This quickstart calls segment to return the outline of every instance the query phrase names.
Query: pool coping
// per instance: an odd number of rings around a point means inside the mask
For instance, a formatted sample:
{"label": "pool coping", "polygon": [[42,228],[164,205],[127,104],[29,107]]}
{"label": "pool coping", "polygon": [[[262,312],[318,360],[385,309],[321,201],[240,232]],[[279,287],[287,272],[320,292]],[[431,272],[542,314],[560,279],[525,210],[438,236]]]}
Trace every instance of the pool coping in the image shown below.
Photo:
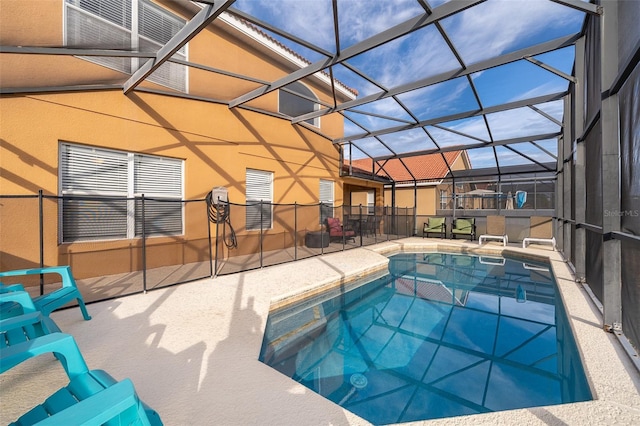
{"label": "pool coping", "polygon": [[[213,278],[89,305],[92,321],[84,321],[77,308],[53,312],[52,317],[62,330],[74,336],[90,368],[106,370],[117,379],[131,378],[141,399],[159,412],[166,425],[251,424],[298,425],[365,425],[369,423],[258,361],[266,320],[271,308],[288,299],[312,294],[330,286],[346,286],[370,273],[376,273],[387,267],[389,253],[422,250],[458,250],[466,253],[493,255],[504,253],[528,260],[550,259],[595,401],[513,410],[408,423],[402,425],[555,424],[640,424],[640,377],[615,337],[603,331],[601,315],[581,285],[575,282],[569,266],[559,253],[546,246],[521,248],[490,243],[479,246],[477,242],[444,240],[414,237],[324,255],[286,264]],[[58,387],[59,374],[50,371],[57,360],[40,356],[40,363],[10,370],[0,376],[0,421],[8,423],[37,403]]]}

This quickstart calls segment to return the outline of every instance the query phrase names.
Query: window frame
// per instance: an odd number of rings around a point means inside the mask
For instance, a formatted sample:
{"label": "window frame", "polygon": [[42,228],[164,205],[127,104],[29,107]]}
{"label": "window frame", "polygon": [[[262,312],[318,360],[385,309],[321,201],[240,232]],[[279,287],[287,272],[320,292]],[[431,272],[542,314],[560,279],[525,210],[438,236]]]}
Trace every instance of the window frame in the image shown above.
{"label": "window frame", "polygon": [[[159,210],[154,217],[145,216],[145,222],[153,222],[155,226],[165,220],[174,231],[145,232],[146,237],[156,237],[184,235],[185,225],[183,196],[184,192],[184,160],[170,157],[145,154],[60,141],[59,146],[58,195],[63,198],[59,204],[59,244],[131,239],[141,238],[140,216],[137,210],[143,194],[150,203],[162,203],[166,200],[172,203],[180,202],[179,209]],[[115,158],[120,157],[126,165],[126,172],[117,172],[119,179],[125,179],[116,190],[103,190],[105,179],[98,178],[95,173],[84,173],[94,181],[94,187],[74,189],[69,187],[75,185],[83,186],[79,179],[74,180],[69,174],[82,169],[87,163],[87,159],[77,160],[78,164],[69,164],[68,157],[72,155],[93,157],[96,164],[111,156]],[[86,213],[93,207],[98,208],[92,212],[104,213],[106,207],[118,205],[120,202],[127,210],[122,214],[125,219],[123,228],[115,227],[118,231],[109,236],[100,233],[80,235],[69,238],[69,232],[65,231],[67,226],[81,226],[80,220],[86,216],[94,217]],[[171,183],[172,193],[159,191],[155,192],[144,191],[136,192],[136,177],[141,173],[136,165],[141,158],[151,162],[155,159],[165,168],[172,165],[174,169],[173,174],[179,181]],[[74,203],[78,203],[77,211],[80,217],[74,218],[73,213],[67,213]],[[145,212],[153,213],[154,208],[149,204],[145,204]],[[170,210],[174,210],[173,214],[180,216],[171,223]],[[97,224],[101,221],[98,214]],[[154,174],[156,180],[159,174]],[[87,210],[83,211],[83,204]],[[160,222],[155,218],[162,218]],[[81,161],[83,166],[78,167]],[[74,223],[67,225],[68,221]],[[114,220],[118,220],[117,215]]]}
{"label": "window frame", "polygon": [[[115,33],[119,31],[128,34],[129,42],[127,46],[123,45],[123,49],[130,49],[139,52],[141,43],[162,47],[167,41],[153,39],[147,34],[142,34],[138,20],[143,8],[147,7],[161,14],[167,19],[185,25],[187,21],[183,18],[153,2],[149,0],[131,0],[129,29],[126,25],[126,19],[120,24],[96,14],[80,5],[80,0],[63,0],[64,4],[63,11],[63,37],[65,46],[72,46],[69,10],[74,10],[83,17],[99,21],[104,25],[112,27]],[[189,93],[189,76],[188,67],[166,61],[153,73],[147,77],[147,81],[185,93]],[[133,57],[129,58],[76,56],[82,59],[126,74],[131,75],[149,59]],[[188,43],[173,55],[178,59],[188,61]],[[182,69],[180,79],[171,80],[173,72],[169,69],[178,69]],[[122,10],[125,11],[126,0],[122,0]],[[170,74],[167,79],[164,74]]]}
{"label": "window frame", "polygon": [[[331,180],[323,179],[319,179],[319,194],[320,212],[319,223],[324,224],[327,217],[334,217],[335,197],[335,182]],[[326,197],[328,191],[330,193],[330,197]],[[328,214],[330,209],[331,214]],[[325,187],[323,190],[323,184]]]}
{"label": "window frame", "polygon": [[[245,227],[246,231],[260,231],[273,229],[273,209],[274,187],[274,172],[250,168],[246,168],[245,175],[245,202],[246,206],[245,217]],[[250,174],[253,174],[251,181],[264,179],[268,181],[267,186],[266,191],[260,193],[258,197],[249,197]],[[264,216],[262,216],[263,221],[256,227],[252,226],[255,221],[254,217],[255,213],[251,214],[251,210],[257,208],[259,214],[261,204],[264,211],[264,204],[265,200],[268,204],[268,226],[264,227]],[[251,192],[259,189],[259,187],[252,187]]]}
{"label": "window frame", "polygon": [[[301,112],[292,112],[292,114],[299,115],[317,111],[320,110],[320,104],[318,96],[316,96],[315,92],[306,85],[299,81],[296,81],[278,90],[278,112],[286,115],[292,117],[293,115],[283,111],[282,105],[283,99],[283,94],[294,97],[300,100],[309,102],[313,104],[313,108],[311,111]],[[319,116],[305,121],[304,121],[304,122],[320,129],[321,120]],[[295,87],[299,85],[303,89],[308,91],[309,93],[296,92]],[[309,97],[313,97],[315,101],[311,101]],[[281,90],[285,88],[289,91]]]}

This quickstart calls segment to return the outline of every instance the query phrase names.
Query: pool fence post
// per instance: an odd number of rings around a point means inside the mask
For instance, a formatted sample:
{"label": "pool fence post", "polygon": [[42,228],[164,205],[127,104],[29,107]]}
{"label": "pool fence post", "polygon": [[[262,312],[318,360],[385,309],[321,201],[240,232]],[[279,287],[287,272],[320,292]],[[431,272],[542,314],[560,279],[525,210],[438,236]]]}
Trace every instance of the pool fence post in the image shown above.
{"label": "pool fence post", "polygon": [[[294,261],[298,260],[297,259],[297,202],[298,201],[294,202]],[[321,239],[322,237],[322,232],[321,234]]]}
{"label": "pool fence post", "polygon": [[146,293],[147,291],[146,263],[146,235],[145,212],[145,196],[143,193],[141,196],[141,204],[142,226],[142,258],[143,280],[143,292]]}
{"label": "pool fence post", "polygon": [[360,246],[362,247],[363,246],[362,229],[362,204],[359,204],[359,218],[358,222],[359,226]]}
{"label": "pool fence post", "polygon": [[[40,268],[44,267],[44,239],[43,210],[43,191],[41,188],[38,192],[39,218],[39,257]],[[40,295],[44,295],[44,274],[40,274]]]}
{"label": "pool fence post", "polygon": [[259,204],[260,212],[260,230],[259,241],[260,261],[260,268],[264,267],[263,266],[263,200],[261,199]]}

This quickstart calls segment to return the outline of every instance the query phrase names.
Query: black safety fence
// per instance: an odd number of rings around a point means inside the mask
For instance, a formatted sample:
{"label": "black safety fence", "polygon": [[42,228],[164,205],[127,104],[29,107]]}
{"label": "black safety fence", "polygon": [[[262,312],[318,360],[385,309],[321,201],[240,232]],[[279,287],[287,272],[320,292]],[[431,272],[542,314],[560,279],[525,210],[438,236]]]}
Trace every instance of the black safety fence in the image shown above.
{"label": "black safety fence", "polygon": [[[41,191],[36,195],[0,195],[0,244],[2,251],[0,271],[62,265],[70,265],[86,303],[139,293],[219,275],[230,274],[411,236],[414,231],[414,209],[385,207],[278,204],[264,202],[237,204],[204,199],[184,200],[148,197],[50,196]],[[21,282],[33,296],[44,294],[57,284],[46,276],[34,275],[18,279],[3,279],[4,284]],[[338,227],[330,230],[329,219],[338,220]]]}
{"label": "black safety fence", "polygon": [[353,206],[334,206],[327,204],[278,204],[259,201],[246,204],[240,204],[221,202],[215,208],[217,213],[212,215],[215,228],[212,232],[215,240],[214,269],[219,276],[307,258],[406,237],[414,235],[415,218],[413,208]]}
{"label": "black safety fence", "polygon": [[[209,277],[213,274],[213,253],[205,200],[185,200],[138,197],[57,196],[45,195],[40,191],[38,195],[0,195],[1,211],[0,224],[1,270],[26,269],[60,265],[70,265],[85,300],[89,302],[134,294]],[[45,293],[55,285],[56,276],[33,275],[14,279],[3,278],[5,284],[16,282],[24,284],[33,296]]]}

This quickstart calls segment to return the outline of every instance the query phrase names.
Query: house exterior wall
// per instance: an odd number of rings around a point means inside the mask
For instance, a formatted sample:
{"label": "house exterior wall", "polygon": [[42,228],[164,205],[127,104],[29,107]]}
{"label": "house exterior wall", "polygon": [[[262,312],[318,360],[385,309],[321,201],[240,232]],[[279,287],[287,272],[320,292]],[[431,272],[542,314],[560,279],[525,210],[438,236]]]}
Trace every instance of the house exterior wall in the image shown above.
{"label": "house exterior wall", "polygon": [[[397,207],[414,207],[415,203],[417,215],[430,215],[435,214],[435,209],[437,208],[438,192],[435,186],[431,185],[429,186],[418,186],[415,192],[413,186],[402,186],[396,187],[395,203]],[[391,189],[385,189],[385,205],[390,206],[392,197]],[[418,198],[414,200],[414,195]]]}
{"label": "house exterior wall", "polygon": [[[0,194],[5,195],[35,195],[41,189],[45,195],[58,196],[59,150],[62,142],[184,159],[184,196],[185,200],[202,199],[213,187],[224,186],[229,190],[229,200],[234,203],[245,203],[245,175],[248,168],[273,172],[273,203],[318,203],[320,179],[335,181],[335,204],[343,204],[342,180],[339,176],[339,154],[329,140],[286,120],[243,109],[230,110],[226,105],[138,91],[128,95],[117,89],[111,90],[6,95],[0,98]],[[44,199],[44,265],[72,264],[77,278],[141,270],[140,239],[62,243],[58,241],[58,218],[56,201]],[[80,84],[101,79],[120,82],[127,80],[127,75],[78,58],[4,54],[0,57],[2,69],[1,82],[8,87]],[[3,45],[63,45],[63,1],[38,2],[1,0],[0,41]],[[189,43],[189,60],[233,71],[259,70],[261,78],[276,78],[289,72],[285,64],[241,42],[226,30],[213,27],[203,31]],[[0,270],[34,266],[39,262],[37,213],[32,204],[4,202],[0,209]],[[202,224],[206,214],[202,203],[186,205],[184,212],[184,235],[147,239],[147,268],[208,260],[207,227]],[[238,95],[248,90],[246,82],[192,69],[189,73],[189,94],[222,98]],[[244,214],[235,214],[233,225],[238,235],[239,247],[225,255],[247,254],[258,240],[259,232],[244,230]],[[269,241],[293,243],[289,224],[280,219],[264,232],[263,250],[270,250]],[[342,118],[326,116],[320,122],[322,133],[342,135]],[[277,112],[277,92],[254,101],[253,105]],[[332,100],[328,88],[309,79],[306,83],[320,99]],[[298,229],[318,226],[318,212],[299,218]],[[144,87],[161,87],[144,82]]]}
{"label": "house exterior wall", "polygon": [[[395,202],[397,207],[411,207],[416,206],[416,214],[420,216],[436,215],[436,209],[440,209],[440,190],[445,190],[447,193],[447,199],[449,203],[453,193],[453,187],[449,184],[435,184],[437,183],[421,184],[419,182],[416,191],[412,185],[399,185],[396,187]],[[467,160],[465,153],[461,153],[450,166],[451,170],[465,170],[471,168]],[[385,205],[391,205],[392,193],[390,188],[385,188],[384,195],[384,201]]]}

